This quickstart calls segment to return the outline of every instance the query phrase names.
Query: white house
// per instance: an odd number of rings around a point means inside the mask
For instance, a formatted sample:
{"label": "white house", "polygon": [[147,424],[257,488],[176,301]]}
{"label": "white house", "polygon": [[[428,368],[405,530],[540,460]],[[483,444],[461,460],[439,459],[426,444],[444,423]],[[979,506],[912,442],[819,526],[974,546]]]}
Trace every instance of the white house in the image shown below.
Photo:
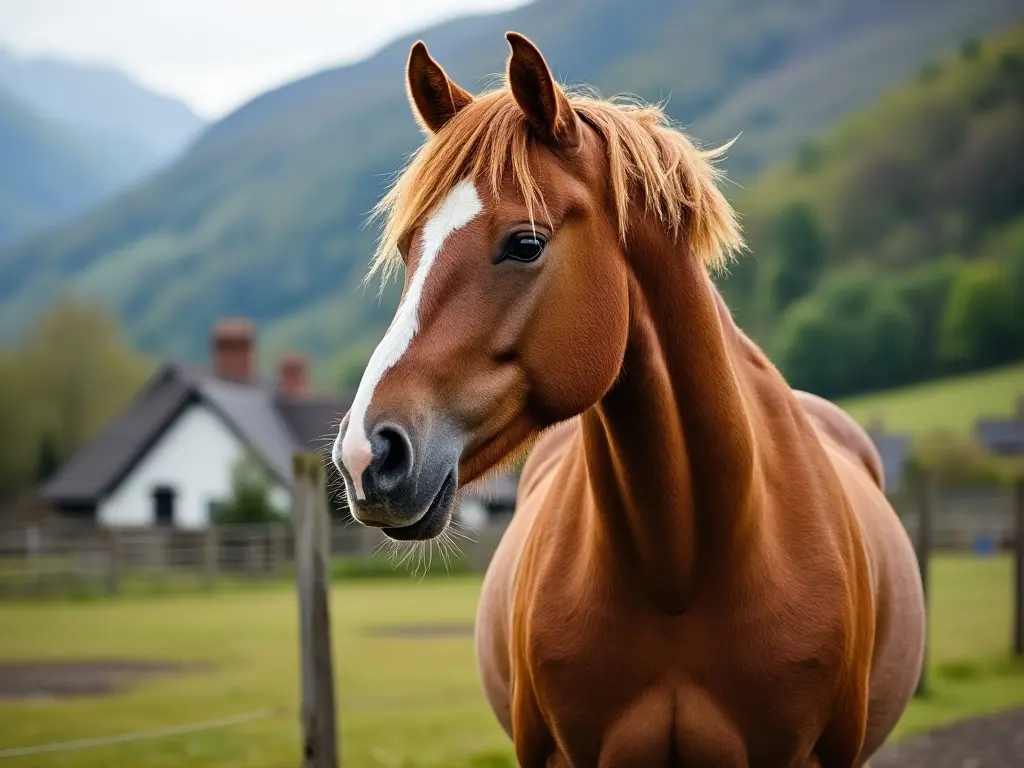
{"label": "white house", "polygon": [[[211,363],[208,368],[167,363],[148,381],[124,411],[101,434],[75,454],[41,489],[42,498],[65,515],[89,519],[105,527],[166,526],[191,529],[207,527],[217,506],[230,498],[232,473],[238,459],[249,449],[263,464],[274,483],[270,500],[283,511],[289,509],[293,454],[299,450],[319,450],[330,444],[338,423],[351,404],[347,398],[310,395],[307,360],[302,355],[287,355],[279,361],[276,381],[268,384],[257,379],[255,362],[256,342],[254,327],[245,320],[226,320],[216,325],[211,336]],[[459,516],[469,527],[481,526],[492,515],[510,512],[515,503],[516,480],[499,474],[462,496]],[[337,485],[333,464],[325,462],[329,485]]]}
{"label": "white house", "polygon": [[342,398],[310,395],[306,358],[291,354],[279,361],[277,382],[268,384],[257,379],[255,361],[255,331],[247,321],[229,320],[217,324],[211,338],[212,358],[209,369],[168,363],[161,367],[114,422],[70,459],[42,488],[43,498],[65,514],[90,518],[107,527],[165,525],[182,528],[206,527],[216,506],[230,497],[232,469],[248,448],[265,464],[274,484],[271,500],[284,511],[290,503],[292,457],[295,451],[321,448],[350,403]]}

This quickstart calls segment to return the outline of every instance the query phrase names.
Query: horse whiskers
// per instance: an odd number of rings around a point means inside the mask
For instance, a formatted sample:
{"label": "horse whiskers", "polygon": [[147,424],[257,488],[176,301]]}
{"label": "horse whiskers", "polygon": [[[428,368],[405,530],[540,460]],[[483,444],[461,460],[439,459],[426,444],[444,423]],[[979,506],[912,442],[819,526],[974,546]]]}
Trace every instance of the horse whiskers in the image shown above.
{"label": "horse whiskers", "polygon": [[393,563],[395,569],[405,565],[411,576],[423,578],[432,569],[435,543],[438,555],[445,568],[446,574],[451,575],[452,561],[465,556],[454,537],[468,538],[464,533],[454,530],[451,525],[436,538],[425,541],[399,541],[387,538],[380,542],[373,551],[372,556],[376,557],[382,554]]}
{"label": "horse whiskers", "polygon": [[453,543],[455,543],[451,536],[455,536],[475,544],[477,540],[470,535],[471,529],[460,521],[453,519],[445,533]]}
{"label": "horse whiskers", "polygon": [[447,549],[448,543],[444,533],[442,536],[438,538],[438,543],[439,553],[445,566],[446,574],[450,576],[451,570],[449,553]]}
{"label": "horse whiskers", "polygon": [[445,562],[446,572],[449,576],[451,572],[451,560],[462,556],[462,552],[458,544],[452,537],[451,528],[447,528],[437,539],[440,551]]}

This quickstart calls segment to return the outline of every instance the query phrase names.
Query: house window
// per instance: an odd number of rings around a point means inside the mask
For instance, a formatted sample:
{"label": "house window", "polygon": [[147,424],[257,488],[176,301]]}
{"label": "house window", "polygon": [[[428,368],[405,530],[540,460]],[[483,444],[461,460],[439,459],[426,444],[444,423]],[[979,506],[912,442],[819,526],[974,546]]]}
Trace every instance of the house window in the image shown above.
{"label": "house window", "polygon": [[173,488],[166,486],[158,486],[153,490],[154,521],[157,526],[173,526],[174,522],[175,492]]}

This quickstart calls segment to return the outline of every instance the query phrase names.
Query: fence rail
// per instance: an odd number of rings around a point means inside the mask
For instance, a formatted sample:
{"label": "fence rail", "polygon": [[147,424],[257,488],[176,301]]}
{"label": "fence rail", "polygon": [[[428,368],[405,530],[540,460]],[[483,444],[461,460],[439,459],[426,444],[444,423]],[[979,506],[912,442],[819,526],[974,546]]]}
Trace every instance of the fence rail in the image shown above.
{"label": "fence rail", "polygon": [[[0,527],[0,597],[32,596],[170,589],[185,586],[212,587],[220,583],[257,582],[295,573],[295,536],[290,524],[221,526],[202,530],[155,528],[106,529],[77,521],[58,521],[35,525]],[[937,490],[931,517],[931,545],[932,549],[993,551],[1012,549],[1015,530],[1013,488],[972,490]],[[354,563],[353,572],[372,565],[379,571],[390,567],[382,546],[385,540],[381,532],[345,520],[333,522],[329,549],[336,568]],[[454,565],[462,571],[479,572],[485,570],[504,530],[507,518],[501,516],[470,533],[472,540],[460,540],[462,558]],[[918,540],[919,503],[912,492],[893,496],[893,503],[912,539]],[[437,556],[433,568],[444,568]]]}
{"label": "fence rail", "polygon": [[[151,528],[104,529],[91,525],[61,522],[0,529],[0,597],[8,597],[98,593],[116,594],[127,591],[155,591],[185,587],[212,587],[221,583],[257,582],[292,575],[295,570],[295,534],[290,524],[221,526],[198,531]],[[331,527],[330,553],[335,565],[376,565],[378,572],[391,564],[382,548],[385,540],[381,532],[341,520]],[[485,569],[505,527],[498,521],[470,534],[472,540],[461,540],[462,558],[456,565],[460,570],[480,572]]]}

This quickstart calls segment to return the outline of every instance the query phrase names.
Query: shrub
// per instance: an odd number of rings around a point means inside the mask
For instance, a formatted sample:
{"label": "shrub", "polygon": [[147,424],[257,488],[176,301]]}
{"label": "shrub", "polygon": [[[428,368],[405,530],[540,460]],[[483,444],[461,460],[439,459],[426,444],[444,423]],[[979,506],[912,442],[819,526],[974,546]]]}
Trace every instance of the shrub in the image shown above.
{"label": "shrub", "polygon": [[215,513],[214,522],[219,525],[240,524],[261,524],[281,522],[287,518],[270,502],[270,493],[273,486],[270,476],[262,462],[251,450],[247,450],[235,464],[232,474],[232,497]]}

